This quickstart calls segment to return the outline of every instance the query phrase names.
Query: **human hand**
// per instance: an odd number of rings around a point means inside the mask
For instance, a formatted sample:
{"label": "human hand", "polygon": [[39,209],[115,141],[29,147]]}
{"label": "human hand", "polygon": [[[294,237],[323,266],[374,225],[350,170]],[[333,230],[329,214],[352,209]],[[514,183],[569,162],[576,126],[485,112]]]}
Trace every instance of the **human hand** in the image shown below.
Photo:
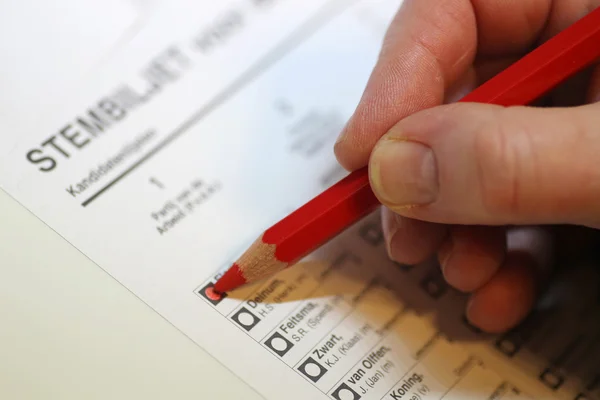
{"label": "human hand", "polygon": [[559,245],[577,246],[577,253],[582,257],[600,248],[596,227],[600,229],[600,168],[597,161],[600,150],[600,67],[593,68],[567,82],[543,100],[546,107],[501,107],[492,105],[452,103],[527,53],[535,46],[564,29],[600,4],[598,0],[405,0],[388,31],[379,59],[359,104],[335,146],[336,155],[344,168],[355,170],[368,164],[372,188],[383,205],[383,227],[390,257],[399,262],[416,264],[437,253],[445,278],[449,284],[462,291],[472,293],[466,313],[472,324],[487,332],[500,332],[515,326],[527,315],[551,274],[552,267],[560,255]]}

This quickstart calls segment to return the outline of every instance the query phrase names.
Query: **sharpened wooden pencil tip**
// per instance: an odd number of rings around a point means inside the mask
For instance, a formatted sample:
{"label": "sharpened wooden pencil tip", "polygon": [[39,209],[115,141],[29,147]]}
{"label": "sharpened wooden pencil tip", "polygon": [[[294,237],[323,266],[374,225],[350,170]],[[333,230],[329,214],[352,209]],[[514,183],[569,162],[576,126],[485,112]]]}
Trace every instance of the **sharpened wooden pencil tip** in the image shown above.
{"label": "sharpened wooden pencil tip", "polygon": [[230,268],[216,283],[214,287],[215,291],[222,293],[233,290],[245,284],[250,284],[268,277],[286,268],[288,264],[277,259],[275,255],[276,245],[263,243],[261,235],[249,248]]}
{"label": "sharpened wooden pencil tip", "polygon": [[214,286],[214,290],[219,293],[223,293],[228,292],[237,288],[247,283],[238,265],[235,262],[224,275],[216,282]]}

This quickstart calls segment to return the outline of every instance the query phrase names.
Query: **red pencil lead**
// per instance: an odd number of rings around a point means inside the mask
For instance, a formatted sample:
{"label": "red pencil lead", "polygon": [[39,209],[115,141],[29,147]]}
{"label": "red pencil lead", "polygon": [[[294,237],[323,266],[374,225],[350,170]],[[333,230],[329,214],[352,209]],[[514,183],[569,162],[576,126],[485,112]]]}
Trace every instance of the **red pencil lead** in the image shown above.
{"label": "red pencil lead", "polygon": [[232,290],[247,283],[242,274],[238,265],[235,262],[226,272],[215,284],[213,288],[217,293],[224,293]]}

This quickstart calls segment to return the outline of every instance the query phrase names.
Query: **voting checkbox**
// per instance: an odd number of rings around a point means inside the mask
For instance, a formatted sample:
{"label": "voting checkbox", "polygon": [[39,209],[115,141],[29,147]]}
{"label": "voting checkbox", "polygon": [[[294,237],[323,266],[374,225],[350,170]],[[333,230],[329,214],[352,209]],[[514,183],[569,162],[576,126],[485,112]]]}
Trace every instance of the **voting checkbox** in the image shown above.
{"label": "voting checkbox", "polygon": [[227,297],[227,293],[218,293],[214,291],[214,283],[210,282],[201,289],[197,291],[199,295],[207,301],[214,306],[218,305],[223,299]]}
{"label": "voting checkbox", "polygon": [[518,353],[522,346],[522,340],[516,335],[512,335],[508,334],[510,335],[505,335],[500,338],[496,341],[495,347],[501,352],[507,356],[512,357]]}
{"label": "voting checkbox", "polygon": [[381,230],[378,225],[372,224],[367,224],[362,227],[359,232],[360,237],[365,241],[373,246],[379,246],[383,241],[383,234]]}
{"label": "voting checkbox", "polygon": [[317,362],[311,357],[308,357],[297,369],[304,375],[309,378],[312,382],[316,383],[327,371],[322,365]]}
{"label": "voting checkbox", "polygon": [[278,331],[270,337],[264,342],[265,345],[281,357],[282,357],[293,347],[293,343],[287,339],[282,335]]}
{"label": "voting checkbox", "polygon": [[561,374],[549,367],[544,370],[540,376],[540,379],[545,385],[554,390],[557,390],[564,383],[564,379]]}
{"label": "voting checkbox", "polygon": [[361,397],[357,392],[352,389],[345,383],[344,383],[338,387],[331,395],[335,400],[359,400]]}
{"label": "voting checkbox", "polygon": [[243,307],[234,314],[231,318],[233,320],[239,325],[247,331],[249,331],[260,322],[260,319],[244,307]]}
{"label": "voting checkbox", "polygon": [[434,299],[438,299],[444,295],[447,290],[447,286],[444,281],[442,276],[437,274],[430,274],[421,281],[421,287],[428,295]]}

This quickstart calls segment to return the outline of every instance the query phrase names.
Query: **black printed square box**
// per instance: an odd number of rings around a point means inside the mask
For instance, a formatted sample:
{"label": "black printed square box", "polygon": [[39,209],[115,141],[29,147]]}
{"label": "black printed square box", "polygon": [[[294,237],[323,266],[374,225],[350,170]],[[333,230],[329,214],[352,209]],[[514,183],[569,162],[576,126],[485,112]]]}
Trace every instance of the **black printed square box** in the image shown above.
{"label": "black printed square box", "polygon": [[557,371],[549,367],[544,370],[540,376],[540,380],[548,387],[554,390],[558,390],[564,382],[564,377]]}
{"label": "black printed square box", "polygon": [[432,298],[437,300],[445,294],[447,290],[447,286],[441,274],[432,273],[427,276],[421,281],[421,288]]}
{"label": "black printed square box", "polygon": [[373,246],[379,246],[383,241],[383,233],[379,226],[374,224],[367,224],[360,228],[359,234],[362,239],[366,242]]}
{"label": "black printed square box", "polygon": [[253,328],[260,322],[260,319],[246,308],[242,307],[230,318],[235,322],[244,329],[249,332]]}
{"label": "black printed square box", "polygon": [[214,306],[217,306],[221,301],[227,297],[227,293],[218,293],[214,291],[214,282],[209,282],[209,283],[197,291],[197,292],[201,297]]}
{"label": "black printed square box", "polygon": [[323,377],[328,370],[320,364],[311,357],[309,357],[297,368],[301,373],[315,383],[319,381]]}
{"label": "black printed square box", "polygon": [[517,332],[511,332],[505,335],[504,335],[497,340],[495,346],[498,350],[507,356],[512,357],[517,354],[523,345],[523,340]]}
{"label": "black printed square box", "polygon": [[331,397],[336,400],[358,400],[362,397],[348,385],[345,383],[343,383],[332,392]]}
{"label": "black printed square box", "polygon": [[293,343],[287,339],[280,333],[276,332],[267,339],[264,343],[265,345],[279,356],[282,357],[293,347]]}

